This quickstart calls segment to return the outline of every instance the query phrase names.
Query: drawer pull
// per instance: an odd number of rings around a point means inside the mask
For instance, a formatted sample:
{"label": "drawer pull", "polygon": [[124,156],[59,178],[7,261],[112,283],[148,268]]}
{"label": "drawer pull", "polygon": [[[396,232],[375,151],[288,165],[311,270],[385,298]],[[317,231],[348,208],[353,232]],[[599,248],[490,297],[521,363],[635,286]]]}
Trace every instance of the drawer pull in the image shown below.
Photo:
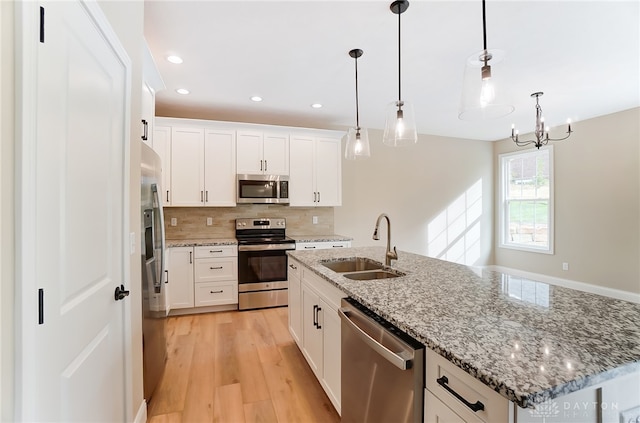
{"label": "drawer pull", "polygon": [[440,385],[446,390],[453,395],[459,400],[465,404],[470,409],[475,412],[482,410],[484,410],[484,405],[481,401],[477,401],[473,404],[469,402],[459,394],[447,385],[448,379],[445,375],[435,380]]}
{"label": "drawer pull", "polygon": [[332,245],[333,248],[341,248],[345,246],[342,245]]}
{"label": "drawer pull", "polygon": [[209,250],[209,253],[221,253],[224,251],[222,250]]}
{"label": "drawer pull", "polygon": [[217,294],[225,292],[222,290],[217,290],[219,291],[210,291],[211,294]]}
{"label": "drawer pull", "polygon": [[306,246],[303,248],[308,249],[314,249],[317,247],[313,246]]}
{"label": "drawer pull", "polygon": [[219,270],[224,268],[221,266],[217,266],[219,267],[210,267],[210,270]]}

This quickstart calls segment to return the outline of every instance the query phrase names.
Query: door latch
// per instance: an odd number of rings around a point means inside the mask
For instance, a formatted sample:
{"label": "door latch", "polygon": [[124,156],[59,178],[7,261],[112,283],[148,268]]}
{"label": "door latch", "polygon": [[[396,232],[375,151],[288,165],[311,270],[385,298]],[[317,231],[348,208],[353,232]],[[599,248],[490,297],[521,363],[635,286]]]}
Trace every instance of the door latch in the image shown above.
{"label": "door latch", "polygon": [[130,291],[126,290],[125,291],[124,285],[120,285],[118,288],[118,285],[115,289],[114,297],[116,301],[122,300],[130,294]]}

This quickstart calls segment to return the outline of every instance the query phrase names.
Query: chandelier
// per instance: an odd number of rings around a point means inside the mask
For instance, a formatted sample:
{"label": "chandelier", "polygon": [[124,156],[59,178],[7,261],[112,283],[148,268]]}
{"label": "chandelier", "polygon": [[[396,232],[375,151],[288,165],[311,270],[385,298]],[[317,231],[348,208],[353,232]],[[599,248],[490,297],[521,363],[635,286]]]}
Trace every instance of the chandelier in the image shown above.
{"label": "chandelier", "polygon": [[536,140],[531,140],[521,141],[519,138],[519,131],[515,129],[515,125],[512,125],[511,134],[511,139],[520,147],[532,144],[539,149],[543,146],[548,144],[549,141],[560,141],[569,138],[572,132],[571,123],[570,119],[567,120],[567,129],[566,136],[562,138],[549,138],[549,127],[544,125],[544,118],[541,107],[539,104],[539,97],[543,95],[543,92],[536,92],[531,94],[531,97],[535,97],[536,101],[536,121],[534,133]]}

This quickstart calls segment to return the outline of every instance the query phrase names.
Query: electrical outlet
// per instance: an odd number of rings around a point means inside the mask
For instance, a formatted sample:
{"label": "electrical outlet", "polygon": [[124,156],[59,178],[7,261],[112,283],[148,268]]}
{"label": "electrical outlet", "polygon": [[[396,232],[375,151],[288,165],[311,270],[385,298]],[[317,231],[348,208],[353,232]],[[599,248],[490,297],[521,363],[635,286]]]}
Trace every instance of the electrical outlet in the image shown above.
{"label": "electrical outlet", "polygon": [[563,262],[562,265],[562,270],[564,271],[568,271],[569,269],[569,263],[565,262]]}
{"label": "electrical outlet", "polygon": [[177,218],[171,218],[170,224],[172,225],[170,226],[175,226],[173,227],[177,226]]}
{"label": "electrical outlet", "polygon": [[313,216],[312,219],[312,223],[314,224],[318,224],[318,216]]}
{"label": "electrical outlet", "polygon": [[213,218],[211,217],[207,217],[206,224],[208,226],[212,226],[213,222]]}

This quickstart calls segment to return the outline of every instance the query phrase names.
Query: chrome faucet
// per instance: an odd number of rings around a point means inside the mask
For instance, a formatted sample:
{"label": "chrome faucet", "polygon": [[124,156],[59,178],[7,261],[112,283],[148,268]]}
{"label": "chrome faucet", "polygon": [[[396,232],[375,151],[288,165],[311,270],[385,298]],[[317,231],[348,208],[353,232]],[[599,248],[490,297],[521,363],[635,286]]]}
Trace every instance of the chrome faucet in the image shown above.
{"label": "chrome faucet", "polygon": [[391,266],[391,260],[397,260],[398,257],[395,245],[392,252],[390,247],[391,231],[391,227],[390,220],[387,214],[383,213],[378,216],[375,227],[373,235],[373,240],[379,240],[378,230],[381,221],[383,217],[386,219],[388,228],[387,233],[387,242],[385,258],[385,266]]}

